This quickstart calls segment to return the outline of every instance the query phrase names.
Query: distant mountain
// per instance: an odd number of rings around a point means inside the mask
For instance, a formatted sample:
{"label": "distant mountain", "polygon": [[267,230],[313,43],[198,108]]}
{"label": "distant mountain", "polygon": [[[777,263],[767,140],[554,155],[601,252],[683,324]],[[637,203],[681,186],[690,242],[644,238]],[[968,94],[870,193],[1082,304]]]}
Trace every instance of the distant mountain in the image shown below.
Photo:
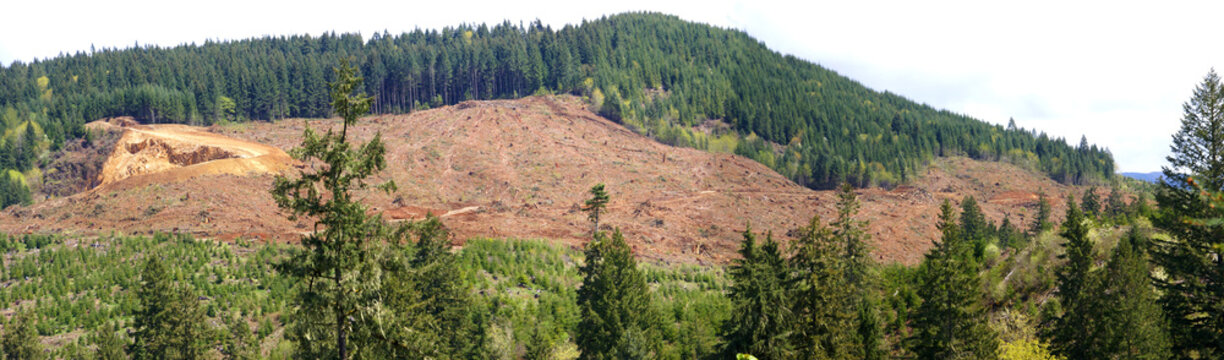
{"label": "distant mountain", "polygon": [[1119,174],[1121,175],[1135,179],[1152,183],[1156,183],[1162,176],[1162,172],[1158,171],[1143,173],[1137,172],[1123,172]]}

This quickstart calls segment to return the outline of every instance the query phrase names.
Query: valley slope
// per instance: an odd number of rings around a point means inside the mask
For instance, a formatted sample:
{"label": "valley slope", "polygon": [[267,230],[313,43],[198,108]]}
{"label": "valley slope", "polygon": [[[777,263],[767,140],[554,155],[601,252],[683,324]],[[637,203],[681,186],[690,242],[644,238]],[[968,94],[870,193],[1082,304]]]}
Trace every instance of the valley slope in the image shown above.
{"label": "valley slope", "polygon": [[[537,96],[514,100],[471,101],[408,115],[382,115],[365,118],[349,134],[363,143],[380,131],[386,145],[388,169],[377,175],[378,180],[394,180],[400,189],[394,194],[362,193],[364,203],[391,220],[416,219],[429,212],[440,216],[454,230],[457,245],[472,237],[548,238],[579,247],[588,238],[590,224],[579,207],[592,184],[606,183],[612,199],[602,224],[622,231],[640,257],[669,262],[723,263],[734,256],[745,227],[788,240],[788,231],[804,224],[816,213],[828,221],[834,214],[835,194],[831,191],[814,191],[798,185],[757,162],[738,156],[669,146],[637,134],[589,111],[580,99],[570,96]],[[201,172],[179,177],[138,176],[118,180],[79,194],[46,200],[29,207],[10,207],[0,217],[0,231],[15,233],[61,233],[83,235],[180,231],[208,237],[293,241],[311,228],[306,221],[289,221],[278,210],[268,192],[273,179],[270,173]],[[999,221],[1008,213],[1013,223],[1030,223],[1038,190],[1047,193],[1061,215],[1063,194],[1073,190],[1044,176],[1002,163],[940,157],[907,187],[858,190],[863,206],[860,217],[868,222],[878,260],[916,264],[937,235],[934,223],[942,199],[958,200],[966,195],[975,195],[989,219]],[[299,143],[305,125],[321,132],[338,124],[335,120],[286,120],[211,127],[208,131],[288,151]],[[294,174],[292,166],[280,173]]]}

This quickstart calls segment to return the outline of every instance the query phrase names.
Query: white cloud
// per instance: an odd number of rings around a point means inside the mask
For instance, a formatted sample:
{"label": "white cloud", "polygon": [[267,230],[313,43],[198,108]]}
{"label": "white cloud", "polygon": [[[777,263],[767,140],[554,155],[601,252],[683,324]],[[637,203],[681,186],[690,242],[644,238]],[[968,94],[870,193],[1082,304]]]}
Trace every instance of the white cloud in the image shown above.
{"label": "white cloud", "polygon": [[624,11],[649,10],[674,14],[686,19],[745,30],[774,49],[816,62],[879,90],[888,90],[915,100],[999,124],[1014,116],[1018,124],[1077,142],[1081,135],[1112,150],[1122,171],[1151,171],[1163,164],[1171,133],[1177,129],[1181,105],[1207,69],[1224,61],[1224,46],[1218,46],[1216,21],[1224,2],[1092,2],[1034,1],[1002,3],[975,1],[857,1],[803,2],[718,0],[688,3],[632,0],[613,2],[550,1],[531,3],[496,1],[419,2],[323,1],[268,2],[224,0],[194,3],[158,1],[105,2],[47,1],[21,1],[5,6],[9,15],[0,25],[0,63],[50,57],[62,52],[88,51],[89,47],[127,47],[135,43],[168,45],[274,34],[337,32],[399,32],[472,23],[528,22],[537,18],[554,27]]}

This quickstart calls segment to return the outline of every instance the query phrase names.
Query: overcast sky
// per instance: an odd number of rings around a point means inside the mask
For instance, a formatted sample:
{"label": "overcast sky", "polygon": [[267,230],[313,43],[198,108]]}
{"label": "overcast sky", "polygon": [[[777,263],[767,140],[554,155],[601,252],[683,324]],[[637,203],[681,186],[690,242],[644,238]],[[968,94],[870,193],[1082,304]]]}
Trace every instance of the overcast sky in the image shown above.
{"label": "overcast sky", "polygon": [[1219,22],[1224,2],[1189,2],[1155,1],[1128,6],[1127,2],[1033,1],[974,1],[952,2],[916,1],[744,1],[710,0],[687,3],[630,0],[532,2],[522,1],[300,1],[286,2],[217,0],[191,3],[176,1],[84,1],[20,0],[4,6],[6,15],[0,22],[0,62],[6,64],[103,47],[131,47],[134,43],[170,46],[213,39],[233,39],[264,35],[319,34],[325,31],[370,33],[386,30],[393,33],[471,23],[528,22],[537,18],[555,28],[617,12],[647,10],[669,13],[690,20],[743,30],[776,50],[818,63],[878,90],[887,90],[927,104],[1003,125],[1012,117],[1022,128],[1035,128],[1077,143],[1081,135],[1113,152],[1120,171],[1156,171],[1165,161],[1172,133],[1178,128],[1182,105],[1206,72],[1224,62],[1224,49]]}

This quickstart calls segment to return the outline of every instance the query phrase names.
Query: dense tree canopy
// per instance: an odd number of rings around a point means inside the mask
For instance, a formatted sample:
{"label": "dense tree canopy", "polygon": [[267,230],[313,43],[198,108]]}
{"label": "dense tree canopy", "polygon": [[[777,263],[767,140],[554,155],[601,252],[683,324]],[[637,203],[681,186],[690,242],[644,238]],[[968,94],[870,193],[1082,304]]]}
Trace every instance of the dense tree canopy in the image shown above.
{"label": "dense tree canopy", "polygon": [[[0,115],[6,130],[30,119],[41,125],[47,141],[54,144],[85,135],[81,124],[101,117],[127,115],[148,122],[210,123],[220,120],[331,116],[324,84],[335,79],[329,70],[343,59],[354,58],[364,80],[358,87],[374,97],[373,113],[398,113],[474,99],[514,98],[537,93],[561,92],[585,95],[600,113],[666,143],[738,152],[770,166],[801,184],[816,188],[832,188],[846,180],[858,186],[897,184],[915,175],[932,157],[957,155],[1011,162],[1042,171],[1067,184],[1111,176],[1114,162],[1108,152],[1086,143],[1074,148],[1062,140],[1011,126],[997,126],[914,102],[892,93],[875,91],[819,65],[773,51],[743,32],[683,21],[676,17],[650,13],[627,13],[553,30],[537,21],[530,24],[468,25],[400,34],[376,33],[366,39],[356,34],[295,35],[166,47],[138,46],[126,49],[107,49],[0,67]],[[692,127],[708,119],[720,120],[731,126],[728,134],[706,134]],[[729,135],[730,145],[713,144]]]}

